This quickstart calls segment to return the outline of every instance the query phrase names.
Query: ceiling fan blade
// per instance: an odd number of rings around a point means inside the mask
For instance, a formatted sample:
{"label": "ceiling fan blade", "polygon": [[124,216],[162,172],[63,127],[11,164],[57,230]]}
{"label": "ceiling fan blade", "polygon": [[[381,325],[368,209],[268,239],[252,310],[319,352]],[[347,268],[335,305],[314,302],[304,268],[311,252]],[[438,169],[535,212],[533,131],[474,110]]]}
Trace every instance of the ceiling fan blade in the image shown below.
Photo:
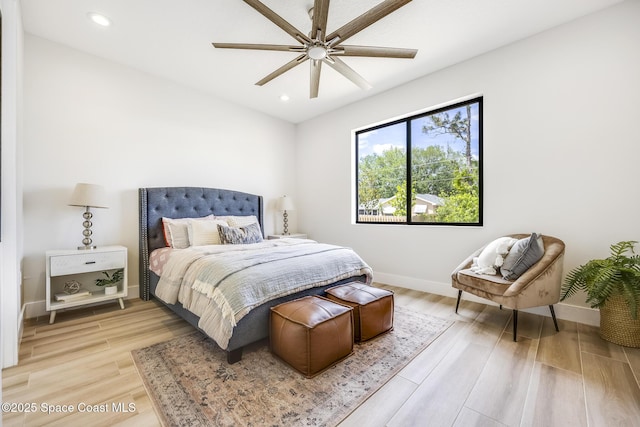
{"label": "ceiling fan blade", "polygon": [[284,51],[303,52],[305,47],[301,46],[277,45],[271,44],[254,44],[232,43],[215,43],[215,42],[211,44],[216,48],[244,49],[259,50],[280,51]]}
{"label": "ceiling fan blade", "polygon": [[327,64],[347,78],[362,89],[368,90],[372,88],[372,85],[345,63],[337,57],[331,57],[330,60],[324,60]]}
{"label": "ceiling fan blade", "polygon": [[354,46],[356,45],[341,45],[335,48],[336,52],[332,52],[332,55],[351,56],[377,57],[398,58],[406,58],[411,59],[415,57],[418,51],[415,49],[384,47]]}
{"label": "ceiling fan blade", "polygon": [[310,87],[310,98],[317,98],[319,93],[320,73],[323,60],[311,60]]}
{"label": "ceiling fan blade", "polygon": [[391,13],[410,2],[412,0],[386,0],[343,26],[326,37],[326,40],[333,46],[343,42],[347,39]]}
{"label": "ceiling fan blade", "polygon": [[310,43],[311,41],[308,36],[307,36],[292,25],[287,21],[274,12],[261,2],[257,0],[245,0],[243,1],[249,5],[279,27],[289,34],[294,38],[302,43]]}
{"label": "ceiling fan blade", "polygon": [[324,37],[326,33],[328,14],[330,0],[315,0],[313,11],[313,16],[311,32],[311,37],[316,38],[319,31],[321,35],[320,38]]}
{"label": "ceiling fan blade", "polygon": [[267,83],[277,77],[296,66],[301,64],[305,62],[305,61],[309,59],[308,55],[303,54],[279,68],[262,79],[254,84],[261,86]]}

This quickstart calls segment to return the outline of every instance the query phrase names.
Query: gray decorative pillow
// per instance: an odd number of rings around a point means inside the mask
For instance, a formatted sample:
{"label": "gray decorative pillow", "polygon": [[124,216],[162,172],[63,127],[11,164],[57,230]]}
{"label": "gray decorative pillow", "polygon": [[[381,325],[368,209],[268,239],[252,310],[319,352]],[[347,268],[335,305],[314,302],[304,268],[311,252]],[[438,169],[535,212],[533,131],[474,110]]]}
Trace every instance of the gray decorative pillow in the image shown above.
{"label": "gray decorative pillow", "polygon": [[241,244],[258,243],[263,240],[261,229],[258,223],[254,223],[241,227],[231,227],[219,224],[218,223],[218,228],[220,239],[223,244]]}
{"label": "gray decorative pillow", "polygon": [[541,259],[544,254],[544,245],[541,236],[536,233],[532,233],[531,236],[519,240],[514,244],[505,258],[501,269],[501,273],[504,279],[514,281]]}

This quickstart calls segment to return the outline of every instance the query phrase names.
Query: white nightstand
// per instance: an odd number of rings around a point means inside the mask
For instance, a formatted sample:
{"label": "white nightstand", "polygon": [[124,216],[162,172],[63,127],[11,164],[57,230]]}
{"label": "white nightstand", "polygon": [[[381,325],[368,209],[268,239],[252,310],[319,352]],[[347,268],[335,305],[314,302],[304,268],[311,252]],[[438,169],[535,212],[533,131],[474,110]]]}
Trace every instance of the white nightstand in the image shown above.
{"label": "white nightstand", "polygon": [[268,235],[268,240],[286,238],[292,238],[307,239],[307,234],[297,233],[291,233],[287,235],[280,234]]}
{"label": "white nightstand", "polygon": [[[81,306],[118,299],[121,309],[124,309],[123,299],[127,296],[128,289],[127,274],[127,248],[123,246],[107,246],[89,250],[52,250],[46,252],[46,310],[50,312],[50,323],[54,323],[57,310]],[[103,277],[102,272],[106,271],[111,274],[118,269],[124,269],[123,280],[118,286],[117,292],[106,296],[104,287],[95,286],[96,279]],[[64,288],[66,282],[77,282],[81,285],[81,289],[89,293],[84,295],[65,295]],[[56,298],[57,293],[61,298]]]}

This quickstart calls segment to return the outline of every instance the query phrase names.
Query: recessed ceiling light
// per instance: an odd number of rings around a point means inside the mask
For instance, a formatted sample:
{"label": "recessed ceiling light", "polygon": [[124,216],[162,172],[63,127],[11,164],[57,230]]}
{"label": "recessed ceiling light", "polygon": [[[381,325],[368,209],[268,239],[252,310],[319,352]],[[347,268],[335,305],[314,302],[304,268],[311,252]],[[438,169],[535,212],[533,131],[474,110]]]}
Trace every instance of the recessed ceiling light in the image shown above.
{"label": "recessed ceiling light", "polygon": [[93,13],[88,13],[88,17],[96,24],[105,27],[107,27],[111,25],[111,20],[105,16],[101,14],[92,12]]}
{"label": "recessed ceiling light", "polygon": [[289,101],[290,99],[289,95],[283,94],[280,96],[280,100],[284,102]]}

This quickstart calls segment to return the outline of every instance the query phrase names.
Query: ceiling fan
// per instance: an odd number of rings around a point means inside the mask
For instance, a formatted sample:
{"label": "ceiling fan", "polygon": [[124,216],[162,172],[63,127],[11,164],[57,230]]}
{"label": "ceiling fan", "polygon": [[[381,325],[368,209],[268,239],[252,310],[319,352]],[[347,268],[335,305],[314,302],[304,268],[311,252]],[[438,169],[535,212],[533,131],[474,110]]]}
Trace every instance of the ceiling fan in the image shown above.
{"label": "ceiling fan", "polygon": [[253,44],[233,43],[213,43],[213,47],[220,48],[283,51],[298,52],[299,56],[274,71],[255,84],[262,86],[296,66],[310,60],[310,99],[318,96],[321,66],[325,63],[364,90],[372,87],[364,78],[345,63],[339,57],[350,56],[396,58],[414,58],[417,53],[416,49],[346,45],[341,44],[352,36],[403,6],[412,0],[386,0],[331,33],[327,34],[326,27],[330,0],[315,0],[312,12],[312,27],[308,36],[296,28],[261,2],[257,0],[242,0],[293,37],[300,45]]}

